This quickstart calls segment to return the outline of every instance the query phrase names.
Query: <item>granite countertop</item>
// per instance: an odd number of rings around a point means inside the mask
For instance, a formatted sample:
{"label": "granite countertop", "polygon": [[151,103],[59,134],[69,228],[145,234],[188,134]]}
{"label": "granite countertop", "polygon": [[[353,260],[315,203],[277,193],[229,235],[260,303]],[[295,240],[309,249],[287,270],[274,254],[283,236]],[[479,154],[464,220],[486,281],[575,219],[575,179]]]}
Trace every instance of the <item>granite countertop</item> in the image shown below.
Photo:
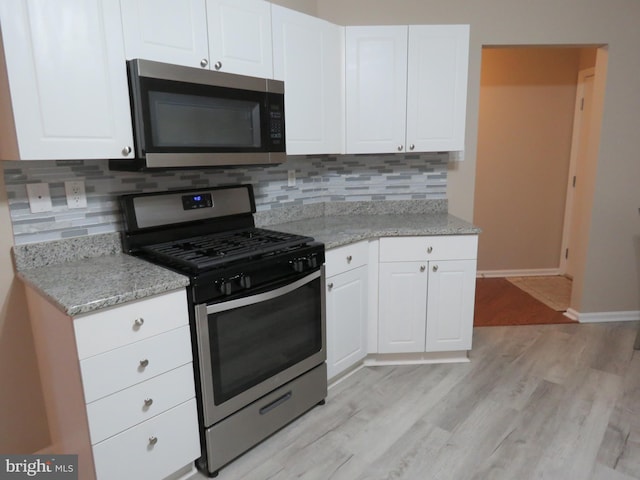
{"label": "granite countertop", "polygon": [[358,241],[393,236],[469,235],[476,235],[481,232],[479,228],[454,216],[444,213],[411,213],[407,214],[392,214],[358,215],[353,214],[318,217],[271,225],[267,228],[311,236],[316,240],[325,244],[325,248],[329,249]]}
{"label": "granite countertop", "polygon": [[45,297],[61,310],[72,317],[154,295],[182,288],[190,284],[187,277],[132,256],[122,253],[120,246],[120,234],[114,233],[13,247],[18,277]]}
{"label": "granite countertop", "polygon": [[[19,278],[46,297],[63,312],[73,317],[138,299],[186,287],[189,283],[189,278],[141,259],[122,253],[120,232],[34,244],[14,246],[13,253]],[[318,204],[261,212],[255,215],[257,226],[314,237],[328,249],[363,240],[389,236],[452,235],[476,235],[481,229],[446,212],[446,201],[392,201],[388,202],[341,202]]]}

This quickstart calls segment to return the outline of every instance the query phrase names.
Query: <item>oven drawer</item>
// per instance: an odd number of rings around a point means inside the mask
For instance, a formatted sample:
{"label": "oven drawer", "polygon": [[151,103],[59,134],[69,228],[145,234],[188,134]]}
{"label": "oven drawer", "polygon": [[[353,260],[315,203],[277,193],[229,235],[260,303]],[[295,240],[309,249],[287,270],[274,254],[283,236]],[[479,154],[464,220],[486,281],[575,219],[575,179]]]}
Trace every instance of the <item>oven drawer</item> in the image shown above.
{"label": "oven drawer", "polygon": [[90,403],[96,400],[136,384],[193,361],[189,325],[98,355],[80,361],[82,380],[86,403]]}
{"label": "oven drawer", "polygon": [[165,477],[193,461],[200,456],[199,434],[195,399],[192,399],[166,412],[93,446],[95,466],[98,480],[124,479],[149,480],[157,480]]}
{"label": "oven drawer", "polygon": [[185,289],[176,291],[132,302],[79,317],[74,322],[74,327],[79,358],[82,359],[114,349],[188,324],[188,309]]}
{"label": "oven drawer", "polygon": [[192,364],[189,363],[178,368],[91,403],[87,405],[88,420],[91,440],[92,445],[100,442],[124,430],[153,417],[194,397],[195,393]]}
{"label": "oven drawer", "polygon": [[415,261],[447,260],[460,259],[477,259],[477,235],[451,235],[449,236],[429,236],[407,237],[385,237],[380,239],[380,251],[379,256],[380,262]]}
{"label": "oven drawer", "polygon": [[331,249],[325,252],[325,276],[328,278],[364,265],[368,263],[368,241],[362,241],[356,243]]}

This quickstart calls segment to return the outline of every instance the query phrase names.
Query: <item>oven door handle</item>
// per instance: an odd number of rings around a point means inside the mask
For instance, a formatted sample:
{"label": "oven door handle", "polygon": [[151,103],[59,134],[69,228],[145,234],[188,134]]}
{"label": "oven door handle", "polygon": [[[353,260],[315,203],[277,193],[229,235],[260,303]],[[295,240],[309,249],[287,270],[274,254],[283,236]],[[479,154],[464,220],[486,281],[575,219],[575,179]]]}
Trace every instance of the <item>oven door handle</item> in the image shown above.
{"label": "oven door handle", "polygon": [[207,305],[206,309],[206,313],[209,314],[217,313],[233,309],[247,306],[273,299],[285,295],[318,278],[321,276],[321,270],[318,270],[294,282],[279,288],[255,295],[225,302]]}

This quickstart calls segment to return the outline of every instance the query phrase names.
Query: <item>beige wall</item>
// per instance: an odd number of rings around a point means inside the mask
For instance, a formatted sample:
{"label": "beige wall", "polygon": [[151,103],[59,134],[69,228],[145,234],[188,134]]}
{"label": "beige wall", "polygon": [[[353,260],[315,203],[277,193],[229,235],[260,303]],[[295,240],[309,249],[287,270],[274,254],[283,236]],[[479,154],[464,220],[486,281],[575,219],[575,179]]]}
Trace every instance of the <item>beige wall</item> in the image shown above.
{"label": "beige wall", "polygon": [[484,48],[482,56],[480,102],[474,209],[473,221],[484,230],[479,239],[478,266],[479,271],[558,269],[560,261],[566,193],[570,157],[577,77],[581,53],[580,48]]}
{"label": "beige wall", "polygon": [[474,186],[478,128],[481,52],[484,45],[594,45],[609,44],[608,69],[590,234],[580,303],[573,306],[582,312],[630,311],[640,309],[639,259],[634,244],[640,235],[640,219],[637,212],[640,202],[640,161],[638,155],[640,148],[640,92],[637,87],[637,80],[640,76],[640,58],[637,54],[637,47],[640,43],[640,3],[636,0],[615,0],[604,2],[581,0],[570,2],[533,2],[526,0],[486,0],[482,2],[470,2],[466,0],[398,0],[391,2],[380,0],[318,0],[318,16],[342,25],[432,23],[467,23],[471,25],[465,161],[451,167],[449,174],[448,194],[451,213],[472,221],[474,206]]}
{"label": "beige wall", "polygon": [[13,237],[2,171],[0,167],[0,453],[32,453],[48,445],[49,441],[47,425],[31,330],[23,287],[14,276],[10,252],[13,242]]}
{"label": "beige wall", "polygon": [[271,0],[271,3],[275,4],[304,13],[311,15],[317,16],[317,9],[316,0]]}

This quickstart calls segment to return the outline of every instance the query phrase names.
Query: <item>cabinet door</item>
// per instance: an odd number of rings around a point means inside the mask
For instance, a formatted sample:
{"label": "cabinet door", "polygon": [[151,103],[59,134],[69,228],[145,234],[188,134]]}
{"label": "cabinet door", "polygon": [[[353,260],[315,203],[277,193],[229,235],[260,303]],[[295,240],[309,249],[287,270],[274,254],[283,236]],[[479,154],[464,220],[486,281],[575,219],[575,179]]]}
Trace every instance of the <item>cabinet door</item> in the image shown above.
{"label": "cabinet door", "polygon": [[0,80],[0,87],[9,86],[15,131],[10,127],[3,128],[1,141],[9,141],[12,146],[8,150],[14,159],[73,159],[130,157],[133,153],[125,153],[133,144],[119,2],[110,0],[13,0],[0,2],[0,18],[7,76]]}
{"label": "cabinet door", "polygon": [[209,44],[210,64],[211,69],[231,73],[268,78],[273,78],[271,27],[271,3],[260,0],[206,0]]}
{"label": "cabinet door", "polygon": [[121,0],[122,17],[125,45],[125,51],[127,59],[139,58],[193,67],[208,67],[208,48],[205,0]]}
{"label": "cabinet door", "polygon": [[346,27],[346,153],[387,153],[403,151],[405,142],[407,68],[407,26],[379,26],[374,27]]}
{"label": "cabinet door", "polygon": [[379,264],[379,353],[425,352],[425,327],[427,312],[427,287],[428,275],[426,271],[426,264],[421,262],[393,262]]}
{"label": "cabinet door", "polygon": [[476,260],[447,260],[445,261],[429,262],[428,299],[427,306],[426,352],[470,350],[472,341],[473,321],[475,290]]}
{"label": "cabinet door", "polygon": [[340,153],[344,152],[344,28],[316,18],[272,4],[274,67],[274,78],[285,81],[285,102],[287,154],[317,154]]}
{"label": "cabinet door", "polygon": [[464,150],[469,36],[469,25],[411,25],[409,29],[407,107],[407,149],[418,151],[443,151]]}
{"label": "cabinet door", "polygon": [[342,372],[362,359],[366,356],[367,297],[367,267],[363,266],[327,279],[326,309],[327,325],[327,376],[331,378]]}

